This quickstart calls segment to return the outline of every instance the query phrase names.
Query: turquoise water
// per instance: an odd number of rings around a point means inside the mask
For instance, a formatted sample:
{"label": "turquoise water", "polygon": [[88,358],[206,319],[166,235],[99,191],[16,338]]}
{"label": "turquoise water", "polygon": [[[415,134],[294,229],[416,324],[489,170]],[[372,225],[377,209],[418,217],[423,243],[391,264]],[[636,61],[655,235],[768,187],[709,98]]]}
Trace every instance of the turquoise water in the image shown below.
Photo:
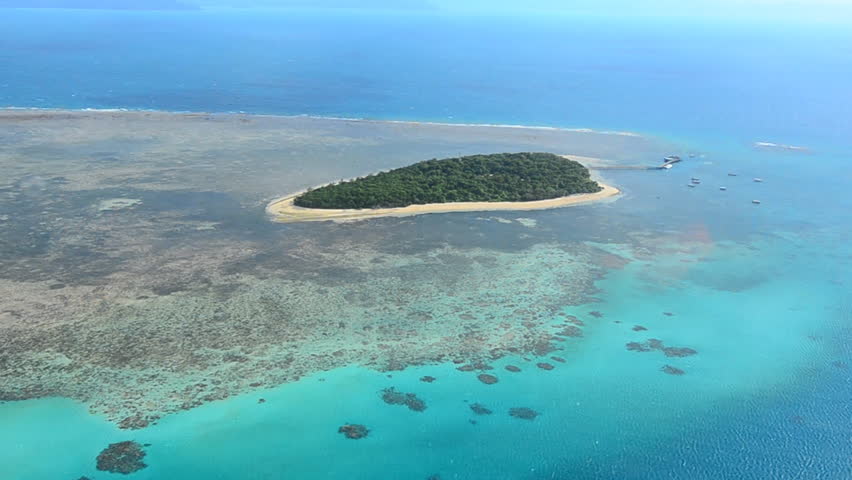
{"label": "turquoise water", "polygon": [[[851,446],[843,440],[850,411],[840,400],[848,393],[849,378],[830,362],[848,355],[848,316],[839,316],[837,300],[847,295],[838,281],[850,282],[848,262],[825,264],[816,253],[826,246],[798,240],[774,239],[754,242],[755,251],[743,244],[690,242],[671,255],[635,261],[599,282],[604,302],[566,308],[566,312],[587,319],[586,340],[557,353],[568,361],[547,372],[518,357],[493,362],[499,383],[487,386],[453,365],[429,365],[387,375],[355,366],[314,375],[293,384],[251,393],[164,418],[158,425],[136,432],[122,432],[72,402],[55,398],[0,405],[6,423],[0,445],[8,478],[107,478],[94,470],[92,458],[109,442],[130,438],[149,444],[148,468],[135,473],[134,478],[424,478],[437,473],[443,478],[640,478],[718,478],[720,469],[743,478],[763,478],[773,469],[779,478],[845,478]],[[660,352],[627,352],[625,342],[661,337],[669,345],[694,347],[700,354],[685,358],[665,358]],[[376,393],[389,386],[416,393],[429,404],[424,413],[382,403]],[[360,441],[345,440],[335,429],[349,421],[369,425],[371,435]],[[511,417],[505,411],[523,405],[542,413],[532,422]],[[671,364],[688,372],[680,377],[660,374],[662,364]],[[481,416],[471,414],[469,404],[482,403],[495,413]],[[500,368],[507,363],[521,366],[523,372],[512,374]],[[424,374],[438,378],[433,384],[418,381]],[[602,312],[602,319],[588,318],[590,308]],[[631,327],[639,323],[649,330],[635,333]],[[774,262],[796,255],[781,268]],[[46,454],[50,461],[32,461]]]}
{"label": "turquoise water", "polygon": [[[71,400],[55,398],[0,403],[0,479],[26,480],[122,477],[95,470],[95,457],[107,444],[128,439],[148,444],[147,467],[129,478],[310,479],[491,479],[852,478],[850,431],[852,280],[848,194],[852,60],[850,33],[833,26],[636,21],[568,16],[509,18],[378,13],[259,12],[137,13],[4,10],[0,35],[0,105],[48,108],[111,108],[260,113],[599,128],[649,133],[702,155],[653,178],[628,171],[607,175],[626,192],[618,202],[569,214],[556,211],[504,215],[537,220],[528,234],[532,243],[577,242],[576,224],[584,218],[636,234],[594,239],[595,245],[630,260],[596,281],[598,303],[564,306],[561,312],[585,321],[583,341],[558,344],[565,362],[510,356],[491,362],[500,382],[487,386],[453,364],[432,364],[385,373],[354,365],[312,375],[272,389],[254,391],[168,416],[141,431],[124,431]],[[629,352],[624,345],[654,338],[699,352],[686,358],[668,358],[658,351]],[[391,386],[424,399],[429,407],[421,413],[381,402],[379,391]],[[380,229],[441,231],[441,220],[419,217],[407,223],[387,219]],[[368,425],[368,438],[347,441],[336,429],[347,422]],[[810,153],[754,149],[756,141],[805,146]],[[507,415],[511,407],[530,407],[541,414],[531,422]],[[480,236],[455,232],[455,241],[475,249],[486,243]],[[475,213],[441,216],[449,222],[477,222]],[[494,412],[475,416],[468,405],[479,402]],[[571,265],[539,264],[528,269],[562,269],[570,273]],[[662,374],[664,364],[684,370],[683,376]],[[684,187],[692,175],[702,178],[703,188]],[[542,360],[556,366],[548,372],[534,366]],[[521,367],[520,374],[504,370],[507,363]],[[433,384],[419,381],[424,374],[438,378]]]}

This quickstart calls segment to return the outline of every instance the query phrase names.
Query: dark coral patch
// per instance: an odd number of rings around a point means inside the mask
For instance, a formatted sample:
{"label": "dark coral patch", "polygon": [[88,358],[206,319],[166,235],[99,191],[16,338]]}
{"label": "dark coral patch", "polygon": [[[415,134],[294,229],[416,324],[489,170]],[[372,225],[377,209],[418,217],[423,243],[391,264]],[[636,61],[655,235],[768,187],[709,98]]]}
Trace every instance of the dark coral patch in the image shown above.
{"label": "dark coral patch", "polygon": [[342,434],[349,439],[360,439],[368,436],[369,430],[366,426],[359,424],[347,424],[339,427],[338,432]]}
{"label": "dark coral patch", "polygon": [[601,318],[605,315],[604,314],[598,311],[592,311],[588,314],[596,318]]}
{"label": "dark coral patch", "polygon": [[147,467],[143,460],[146,455],[141,445],[132,441],[125,441],[111,444],[97,456],[97,469],[103,471],[114,473],[129,474]]}
{"label": "dark coral patch", "polygon": [[421,382],[430,383],[434,382],[436,379],[436,377],[430,376],[427,375],[420,378],[420,380]]}
{"label": "dark coral patch", "polygon": [[540,339],[535,342],[532,346],[532,352],[539,356],[545,355],[555,350],[556,349],[549,340],[549,339]]}
{"label": "dark coral patch", "polygon": [[473,371],[478,370],[491,370],[494,368],[490,365],[486,364],[482,362],[472,362],[474,363],[467,364],[457,368],[457,370],[465,372]]}
{"label": "dark coral patch", "polygon": [[126,429],[135,430],[145,428],[160,418],[156,415],[145,415],[140,413],[136,413],[121,420],[118,425],[120,429]]}
{"label": "dark coral patch", "polygon": [[564,358],[556,356],[552,356],[551,359],[557,362],[564,363],[567,361]]}
{"label": "dark coral patch", "polygon": [[641,325],[636,325],[631,329],[634,331],[644,331],[648,330],[647,328]]}
{"label": "dark coral patch", "polygon": [[637,342],[628,342],[626,345],[626,349],[629,351],[644,352],[648,352],[652,350],[651,348],[644,344]]}
{"label": "dark coral patch", "polygon": [[498,382],[498,378],[496,376],[488,374],[482,373],[483,374],[479,374],[477,378],[483,383],[490,385],[490,384],[494,384]]}
{"label": "dark coral patch", "polygon": [[674,316],[674,313],[670,312],[663,312],[664,315],[669,316]]}
{"label": "dark coral patch", "polygon": [[420,412],[424,411],[427,407],[425,402],[417,397],[415,393],[405,393],[396,391],[394,387],[389,387],[381,392],[382,399],[385,403],[393,405],[406,405],[410,410]]}
{"label": "dark coral patch", "polygon": [[660,369],[665,373],[671,375],[681,375],[685,374],[685,371],[679,368],[669,365],[665,365]]}
{"label": "dark coral patch", "polygon": [[555,367],[551,364],[544,362],[540,362],[536,364],[538,368],[545,370],[553,370],[554,368]]}
{"label": "dark coral patch", "polygon": [[516,407],[509,410],[509,415],[513,417],[528,420],[534,420],[539,414],[539,413],[529,408],[523,407]]}
{"label": "dark coral patch", "polygon": [[694,355],[698,353],[696,350],[688,347],[666,347],[662,341],[658,339],[649,339],[646,343],[632,342],[627,342],[626,347],[627,351],[645,352],[649,352],[654,350],[661,351],[668,357],[686,357]]}
{"label": "dark coral patch", "polygon": [[518,367],[513,365],[506,365],[505,368],[507,371],[514,372],[516,373],[521,371],[522,370]]}
{"label": "dark coral patch", "polygon": [[483,405],[478,403],[473,403],[475,404],[470,405],[470,408],[475,414],[480,415],[489,415],[493,412],[492,411]]}
{"label": "dark coral patch", "polygon": [[697,354],[697,351],[691,348],[687,347],[666,347],[662,349],[664,353],[667,357],[684,357],[691,356]]}
{"label": "dark coral patch", "polygon": [[583,337],[583,331],[578,327],[573,325],[569,325],[554,334],[567,337]]}

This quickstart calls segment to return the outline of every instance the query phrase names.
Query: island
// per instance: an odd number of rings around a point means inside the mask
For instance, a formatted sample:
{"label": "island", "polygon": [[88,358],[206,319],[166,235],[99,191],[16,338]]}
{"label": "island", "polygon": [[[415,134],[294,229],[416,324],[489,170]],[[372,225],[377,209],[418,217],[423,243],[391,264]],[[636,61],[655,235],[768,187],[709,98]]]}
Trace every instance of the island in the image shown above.
{"label": "island", "polygon": [[275,221],[284,222],[333,220],[352,220],[382,216],[397,216],[458,211],[503,210],[527,210],[552,208],[586,203],[614,196],[619,193],[617,189],[594,180],[586,166],[567,157],[550,153],[537,153],[523,152],[465,156],[456,158],[434,159],[356,179],[329,184],[275,200],[268,205],[267,211]]}

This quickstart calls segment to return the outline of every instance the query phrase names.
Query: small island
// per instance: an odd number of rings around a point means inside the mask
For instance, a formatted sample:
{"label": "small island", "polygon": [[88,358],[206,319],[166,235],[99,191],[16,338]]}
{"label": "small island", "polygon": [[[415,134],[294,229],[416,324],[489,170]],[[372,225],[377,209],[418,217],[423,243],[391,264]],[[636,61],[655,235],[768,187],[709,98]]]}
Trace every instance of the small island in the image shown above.
{"label": "small island", "polygon": [[524,153],[477,155],[420,162],[412,165],[351,180],[327,185],[273,201],[267,208],[274,220],[283,222],[333,220],[350,220],[370,217],[458,211],[501,210],[525,210],[551,208],[589,202],[612,196],[618,193],[617,189],[599,183],[591,178],[589,170],[579,162],[566,157],[550,153]]}

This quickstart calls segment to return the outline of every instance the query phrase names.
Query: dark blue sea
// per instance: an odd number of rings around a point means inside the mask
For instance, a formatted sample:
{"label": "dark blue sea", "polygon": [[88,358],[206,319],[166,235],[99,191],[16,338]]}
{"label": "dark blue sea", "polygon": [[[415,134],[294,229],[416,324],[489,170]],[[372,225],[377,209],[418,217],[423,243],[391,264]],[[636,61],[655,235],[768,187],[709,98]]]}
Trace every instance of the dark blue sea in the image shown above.
{"label": "dark blue sea", "polygon": [[[593,308],[627,323],[658,324],[657,329],[702,351],[680,366],[689,371],[682,379],[659,374],[657,364],[640,372],[637,357],[624,354],[622,334],[602,328],[588,338],[614,347],[588,347],[545,388],[538,377],[500,384],[492,403],[507,410],[519,396],[546,412],[529,424],[510,418],[479,419],[483,437],[462,433],[468,414],[441,414],[451,392],[482,392],[456,378],[455,364],[424,367],[396,374],[398,383],[417,390],[421,374],[436,374],[430,420],[412,425],[409,417],[366,400],[352,400],[377,431],[362,443],[338,441],[338,434],[281,439],[282,430],[308,432],[327,427],[311,411],[337,411],[335,385],[355,385],[368,392],[385,387],[385,376],[354,366],[325,373],[323,383],[302,381],[265,392],[269,404],[287,405],[276,418],[252,410],[257,396],[236,397],[172,416],[136,435],[140,442],[151,442],[150,467],[128,478],[461,479],[801,479],[846,480],[852,478],[852,259],[849,187],[852,183],[852,29],[846,25],[758,19],[641,18],[559,14],[492,15],[303,9],[299,10],[207,10],[187,12],[122,12],[54,10],[0,10],[0,107],[52,109],[106,109],[259,114],[448,123],[538,126],[636,133],[697,153],[694,170],[726,182],[724,170],[711,175],[711,162],[767,178],[762,207],[774,216],[771,232],[732,214],[738,229],[749,230],[751,245],[720,243],[698,253],[687,247],[655,260],[634,255],[631,266],[600,280],[600,304],[564,310],[577,316]],[[67,398],[0,403],[0,480],[99,479],[123,477],[95,471],[91,459],[107,442],[124,438],[113,426]],[[44,432],[56,432],[50,447],[74,452],[53,466],[38,457]],[[728,206],[717,203],[705,223],[726,229]],[[693,314],[693,323],[663,324],[662,309]],[[652,288],[676,271],[681,284]],[[686,273],[680,267],[698,261],[707,262]],[[690,232],[670,231],[671,239]],[[753,285],[743,277],[759,275]]]}
{"label": "dark blue sea", "polygon": [[195,12],[140,12],[4,10],[0,23],[0,105],[53,108],[116,108],[332,116],[465,123],[495,123],[626,130],[689,138],[723,138],[730,142],[762,140],[787,144],[848,145],[852,106],[847,83],[852,74],[852,34],[843,25],[737,20],[666,19],[559,15],[494,16],[368,11],[219,10]]}

